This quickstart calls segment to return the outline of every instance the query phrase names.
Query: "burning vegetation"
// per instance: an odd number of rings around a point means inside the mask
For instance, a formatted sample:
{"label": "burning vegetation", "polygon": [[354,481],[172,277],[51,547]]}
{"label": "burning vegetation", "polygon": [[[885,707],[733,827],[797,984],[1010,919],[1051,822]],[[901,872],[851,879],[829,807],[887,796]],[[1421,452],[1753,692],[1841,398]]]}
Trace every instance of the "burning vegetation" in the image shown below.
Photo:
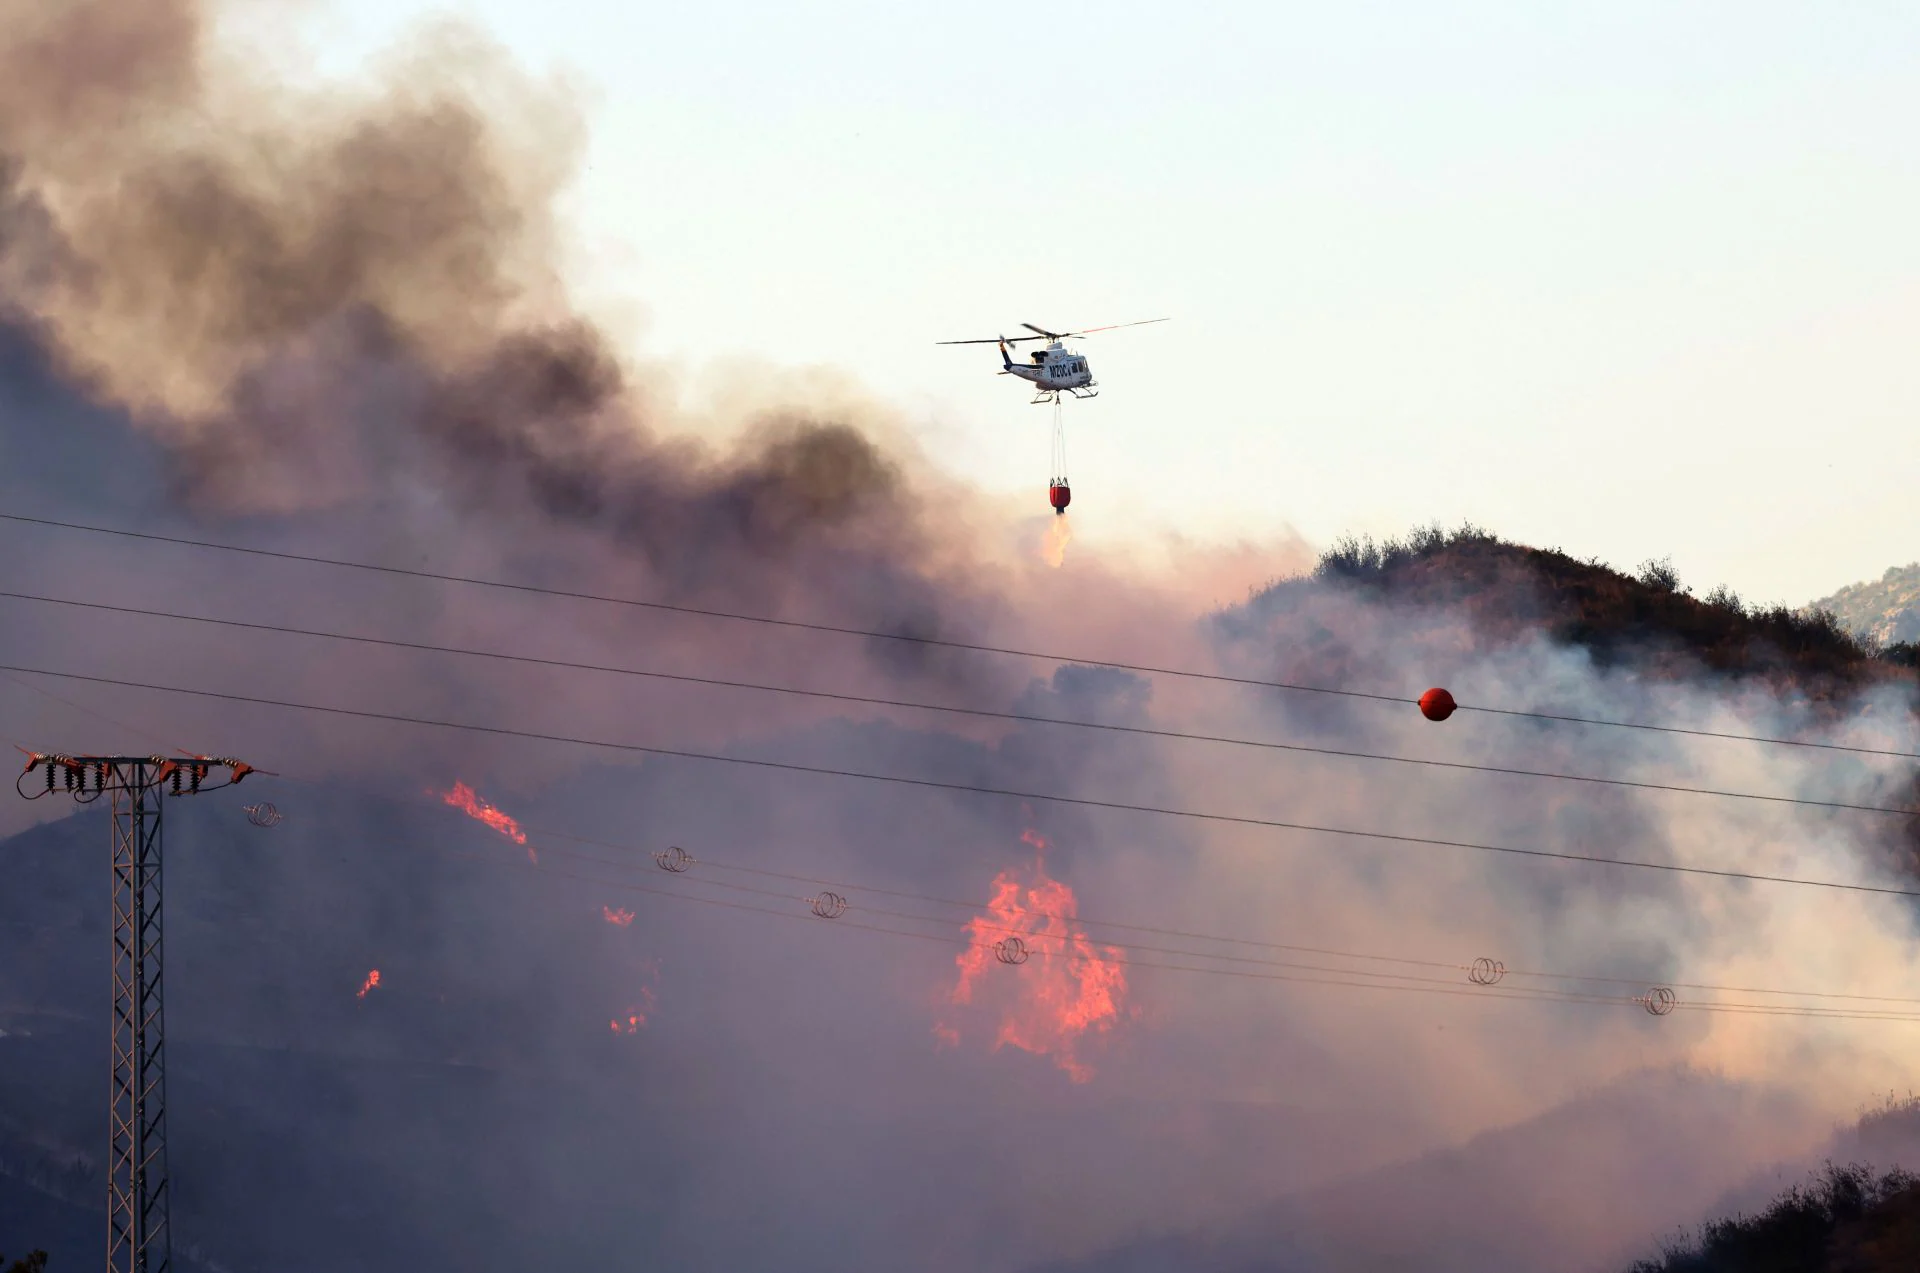
{"label": "burning vegetation", "polygon": [[[1120,949],[1093,944],[1077,920],[1077,900],[1070,886],[1047,875],[1044,862],[1045,838],[1030,830],[1021,838],[1037,850],[1031,869],[1001,871],[995,878],[986,911],[966,924],[969,945],[956,959],[958,978],[948,998],[954,1006],[975,1006],[999,1015],[993,1047],[1011,1046],[1050,1059],[1076,1083],[1088,1082],[1094,1072],[1080,1054],[1089,1038],[1108,1034],[1121,1018],[1128,990]],[[943,1022],[935,1027],[936,1036],[950,1045],[960,1042],[960,1030]],[[1024,957],[1017,963],[998,956],[1014,937],[1021,943]],[[982,976],[1003,963],[1009,976],[987,983]]]}
{"label": "burning vegetation", "polygon": [[[448,791],[436,794],[449,806],[459,809],[471,817],[494,829],[517,844],[527,846],[527,836],[515,819],[493,805],[480,799],[472,788],[457,780]],[[536,852],[528,845],[528,857],[537,865],[538,859]]]}
{"label": "burning vegetation", "polygon": [[645,980],[638,990],[636,1002],[610,1020],[611,1033],[618,1035],[633,1035],[646,1026],[655,1006],[657,998],[652,982],[658,971],[658,964],[650,960],[645,966]]}

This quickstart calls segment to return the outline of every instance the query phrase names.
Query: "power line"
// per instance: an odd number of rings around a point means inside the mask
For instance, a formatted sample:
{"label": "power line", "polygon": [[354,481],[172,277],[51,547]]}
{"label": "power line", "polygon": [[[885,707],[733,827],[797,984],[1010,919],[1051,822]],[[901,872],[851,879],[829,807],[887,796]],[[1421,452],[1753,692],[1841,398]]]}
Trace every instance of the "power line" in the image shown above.
{"label": "power line", "polygon": [[[1293,972],[1275,972],[1166,963],[1095,952],[1074,955],[1077,960],[1131,967],[1289,983],[1468,997],[1620,1007],[1645,1007],[1638,997],[1519,987],[1458,987],[1432,979],[1352,970],[1330,970],[1332,976],[1308,976]],[[1830,1009],[1801,1005],[1739,1004],[1675,1001],[1674,1009],[1719,1014],[1894,1022],[1920,1022],[1920,1016],[1871,1010]],[[820,924],[811,913],[785,910],[620,881],[612,881],[539,866],[540,873],[627,892],[635,892],[728,909]],[[842,917],[825,922],[832,927],[952,945],[954,937],[876,925]],[[495,864],[512,864],[501,856],[437,848],[441,852]],[[961,939],[962,946],[991,948],[992,943]],[[1022,936],[1048,941],[1048,935],[1022,932]],[[1225,957],[1196,954],[1197,959],[1221,959]],[[1351,977],[1376,978],[1360,981],[1343,979]],[[942,922],[921,917],[924,922]]]}
{"label": "power line", "polygon": [[[72,710],[138,735],[150,742],[158,742],[162,750],[179,751],[189,754],[197,754],[192,749],[166,742],[154,733],[102,713],[9,674],[0,673],[0,678],[27,691],[63,705]],[[31,750],[22,746],[23,751]]]}
{"label": "power line", "polygon": [[[1087,929],[1143,933],[1250,948],[1292,952],[1431,969],[1466,971],[1471,965],[1453,961],[1422,959],[1251,939],[1103,919],[1091,916],[1021,908],[1020,915],[1077,924]],[[815,886],[843,888],[855,893],[919,901],[975,912],[990,910],[987,901],[953,899],[918,892],[885,889],[846,879],[795,874],[711,859],[703,854],[694,860],[696,865]],[[1854,994],[1841,992],[1793,990],[1664,980],[1671,988],[1729,993],[1920,1005],[1920,997]],[[1504,968],[1504,976],[1642,986],[1656,979]],[[524,827],[529,836],[570,841],[630,854],[642,852],[632,846],[552,830]],[[626,869],[645,869],[637,862],[593,857],[543,845],[544,851]],[[1232,958],[1203,952],[1182,952],[1205,958]],[[702,881],[719,888],[741,888],[721,881]],[[931,916],[911,916],[934,922],[946,922]],[[1109,944],[1125,942],[1126,938],[1107,938]],[[789,896],[745,889],[769,896]]]}
{"label": "power line", "polygon": [[[1085,948],[1075,957],[1110,962],[1129,962],[1104,955],[1102,948],[1122,947],[1134,952],[1427,985],[1456,986],[1458,981],[1400,972],[1382,972],[1147,945],[1126,939],[1095,937],[1084,932],[1052,933],[987,921],[973,914],[964,926],[970,931],[991,932]],[[1429,969],[1468,972],[1472,965],[1213,937],[1203,934],[1180,934],[1202,940],[1314,953],[1352,960],[1401,964]],[[1893,1003],[1920,1005],[1920,998],[1791,991],[1694,983],[1660,982],[1672,988],[1840,1000],[1857,1003]],[[1169,933],[1167,929],[1106,923],[1088,917],[1020,908],[1018,916],[1056,921],[1086,929],[1119,928],[1151,933]],[[1536,977],[1569,982],[1594,982],[1645,987],[1658,980],[1530,972],[1502,967],[1502,976]],[[1741,1007],[1803,1007],[1812,1014],[1844,1013],[1920,1020],[1920,1011],[1901,1013],[1866,1008],[1830,1009],[1809,1005],[1757,1005]],[[951,917],[924,915],[862,904],[859,912],[912,922],[948,924],[958,922]],[[705,886],[780,900],[808,900],[791,894],[714,880],[699,880]],[[635,864],[543,846],[544,852],[625,870]],[[875,889],[845,881],[821,881],[859,893],[872,893],[962,905],[914,894]],[[989,912],[987,903],[976,903],[968,909]],[[695,860],[706,866],[720,865],[704,858]],[[1558,993],[1542,989],[1528,991],[1544,995]]]}
{"label": "power line", "polygon": [[942,713],[1009,722],[1050,725],[1139,736],[1314,755],[1692,795],[1904,816],[1920,814],[1916,809],[1727,790],[1380,753],[1280,741],[1196,733],[1163,728],[1061,718],[1035,714],[803,688],[766,683],[626,667],[330,631],[0,590],[0,598],[253,631],[313,638],[392,649],[483,659],[527,665],[793,696],[837,702]]}
{"label": "power line", "polygon": [[[543,866],[538,868],[543,874],[589,883],[599,887],[652,895],[734,910],[819,923],[811,914],[784,910],[692,894],[675,889],[665,889],[554,870]],[[1275,974],[1268,979],[1312,984],[1353,985],[1359,988],[1403,990],[1482,997],[1477,990],[1436,985],[1365,982],[1349,983]],[[828,922],[835,928],[884,934],[952,945],[955,937],[885,927],[840,918]],[[1174,966],[1120,959],[1094,960],[1140,967],[1163,967],[1178,971],[1240,975],[1233,970]],[[1515,998],[1553,997],[1554,992],[1494,991],[1484,997]],[[442,849],[438,851],[497,864],[506,864],[499,856]],[[991,943],[962,940],[961,944],[970,947],[987,946]],[[1585,997],[1590,1001],[1599,1001],[1597,997]]]}
{"label": "power line", "polygon": [[[1464,967],[1456,963],[1362,954],[1318,947],[1235,938],[1162,927],[1100,920],[1080,915],[1067,915],[1035,910],[1023,910],[1024,914],[1079,923],[1091,927],[1131,931],[1265,949],[1291,951],[1427,967],[1452,969]],[[810,885],[842,887],[873,895],[922,901],[973,911],[988,909],[986,901],[960,900],[907,891],[883,889],[845,880],[793,874],[713,860],[701,855],[696,863],[722,870],[758,875]],[[623,852],[638,852],[633,847],[546,829],[526,828],[528,834],[597,846]],[[624,862],[608,864],[628,866]]]}
{"label": "power line", "polygon": [[1227,824],[1430,847],[1453,848],[1544,860],[1556,860],[1734,880],[1818,888],[1887,896],[1920,897],[1920,890],[1757,873],[1361,830],[1197,810],[1191,810],[821,766],[592,739],[527,730],[304,703],[286,700],[1,664],[0,670],[316,713],[600,749],[916,787],[928,789]]}
{"label": "power line", "polygon": [[[399,567],[0,512],[3,521],[396,576],[783,628],[1067,664],[1073,664],[1255,688],[1318,694],[1410,706],[1417,700],[1404,694],[1387,694],[1071,655],[899,632],[772,617],[739,612]],[[1919,760],[1920,752],[1515,709],[1458,703],[1455,710],[1560,723],[1624,729]]]}
{"label": "power line", "polygon": [[[1397,973],[1379,973],[1270,959],[1145,945],[1126,941],[1127,949],[1150,953],[1298,970],[1452,985],[1455,981]],[[1059,935],[984,921],[977,915],[967,921],[968,928],[1091,947],[1119,944],[1082,935]],[[925,915],[862,904],[860,912],[906,921],[944,924],[957,922],[950,917]],[[808,900],[788,893],[714,880],[700,880],[706,886],[778,900]],[[1347,955],[1342,952],[1323,952],[1349,958],[1411,964],[1429,968],[1465,971],[1469,966],[1429,961],[1391,960],[1381,956]],[[635,864],[544,846],[543,852],[627,870]],[[1093,921],[1045,912],[1022,910],[1020,914],[1088,927],[1096,926]],[[880,892],[840,881],[837,886],[856,891]],[[988,910],[984,902],[973,909]],[[1136,931],[1158,931],[1133,926]]]}
{"label": "power line", "polygon": [[[1084,950],[1075,957],[1184,971],[1230,973],[1234,970],[1167,965],[1112,954],[1112,943],[1099,941],[1085,934],[1086,928],[1117,928],[1270,949],[1302,951],[1346,959],[1393,963],[1426,968],[1460,970],[1466,965],[1427,960],[1416,960],[1366,953],[1253,941],[1139,925],[1104,922],[1077,915],[1060,915],[1023,909],[1021,915],[1058,920],[1078,927],[1083,931],[1064,935],[987,922],[983,916],[970,915],[966,927],[971,931],[993,931],[1043,941],[1059,941],[1065,946],[1109,946],[1104,950]],[[1446,988],[1447,993],[1481,994],[1480,991],[1455,991],[1449,981],[1403,973],[1379,973],[1363,970],[1153,946],[1128,941],[1127,950],[1174,957],[1284,969],[1291,973],[1307,972],[1347,978],[1367,978],[1365,982],[1328,982],[1321,978],[1282,977],[1278,979],[1356,986],[1373,986],[1377,983],[1407,983],[1400,988]],[[1913,1019],[1892,1012],[1857,1009],[1832,1009],[1790,1004],[1688,1004],[1695,1008],[1851,1019]],[[708,865],[808,883],[832,883],[854,890],[922,900],[971,910],[990,910],[984,904],[891,890],[881,890],[849,883],[708,862]],[[1917,1002],[1891,996],[1864,996],[1710,985],[1703,983],[1680,983],[1683,987],[1716,991],[1849,1000],[1859,1002]],[[1495,996],[1555,999],[1572,1002],[1640,1002],[1615,996],[1514,987]],[[912,923],[951,924],[955,919],[863,906],[863,911]],[[1543,977],[1561,980],[1643,985],[1639,980],[1571,974],[1529,973],[1514,969],[1514,975]],[[789,901],[792,895],[718,881],[699,881],[702,885]],[[630,869],[630,863],[548,848],[552,852],[619,869]],[[549,831],[535,833],[630,852],[630,847]],[[641,892],[672,896],[686,895],[572,875],[603,886],[632,887]],[[744,909],[762,909],[714,899],[687,898]],[[38,669],[7,669],[38,674],[50,674]],[[897,931],[857,924],[877,932]],[[903,936],[928,936],[924,934],[899,932]],[[136,684],[137,688],[164,688]]]}

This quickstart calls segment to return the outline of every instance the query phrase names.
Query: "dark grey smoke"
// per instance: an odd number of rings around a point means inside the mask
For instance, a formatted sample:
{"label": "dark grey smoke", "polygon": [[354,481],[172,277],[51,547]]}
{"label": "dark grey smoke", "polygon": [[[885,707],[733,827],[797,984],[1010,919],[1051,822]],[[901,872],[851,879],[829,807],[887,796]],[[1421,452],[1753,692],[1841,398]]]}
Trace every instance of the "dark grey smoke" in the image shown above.
{"label": "dark grey smoke", "polygon": [[[7,365],[0,486],[20,511],[85,512],[114,525],[308,548],[385,563],[834,621],[905,634],[969,635],[1000,607],[986,573],[936,522],[962,512],[934,499],[876,413],[798,400],[746,421],[728,449],[696,441],[560,284],[551,200],[570,175],[578,127],[564,93],[529,80],[467,31],[430,31],[375,85],[302,94],[250,79],[243,60],[209,42],[218,6],[175,1],[133,10],[102,2],[19,5],[0,39],[0,348]],[[429,636],[469,645],[477,627],[576,656],[661,668],[726,652],[771,674],[797,663],[824,680],[872,675],[938,688],[1019,682],[904,642],[846,643],[796,656],[791,643],[750,627],[676,624],[607,608],[518,604],[464,588],[381,587],[320,570],[258,571],[257,564],[100,540],[51,542],[19,529],[16,581],[46,593],[107,571],[132,571],[120,596],[167,604],[188,595],[225,614],[270,590],[283,617],[326,628],[365,613],[404,614]],[[297,642],[266,653],[204,630],[178,628],[121,671],[168,683],[197,668],[318,699],[392,702],[403,685],[423,712],[444,717],[491,707],[526,724],[547,683],[525,671],[400,659],[356,660],[353,674]],[[777,724],[805,705],[641,694],[651,737],[635,737],[633,697],[600,695],[604,711],[544,727],[630,741],[723,739],[744,723]],[[84,656],[104,625],[70,615],[20,614],[17,646]],[[417,738],[381,759],[444,771],[434,743]],[[358,750],[331,727],[308,723],[322,753]]]}
{"label": "dark grey smoke", "polygon": [[[672,433],[671,408],[652,399],[602,331],[569,305],[555,268],[558,234],[548,204],[570,172],[578,127],[562,94],[526,80],[469,34],[437,32],[379,87],[299,98],[248,78],[208,40],[216,6],[182,0],[132,8],[99,0],[16,4],[0,46],[0,312],[43,344],[69,380],[165,442],[176,489],[202,515],[368,508],[428,491],[509,534],[542,524],[599,532],[656,587],[674,594],[750,598],[764,608],[809,607],[825,596],[875,622],[937,623],[937,596],[969,581],[936,573],[928,524],[904,467],[852,422],[818,416],[804,405],[757,422],[737,449],[719,454]],[[481,95],[518,113],[508,126],[482,108]]]}

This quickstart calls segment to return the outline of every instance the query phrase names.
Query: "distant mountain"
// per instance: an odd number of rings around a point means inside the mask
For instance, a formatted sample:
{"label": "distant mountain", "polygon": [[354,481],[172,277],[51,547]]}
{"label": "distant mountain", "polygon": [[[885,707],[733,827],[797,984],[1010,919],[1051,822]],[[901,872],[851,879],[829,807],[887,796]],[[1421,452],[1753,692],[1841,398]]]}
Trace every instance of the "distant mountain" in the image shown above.
{"label": "distant mountain", "polygon": [[1858,638],[1884,646],[1920,642],[1920,562],[1901,567],[1889,568],[1879,580],[1854,584],[1811,604],[1808,611],[1826,610],[1834,614],[1842,626]]}

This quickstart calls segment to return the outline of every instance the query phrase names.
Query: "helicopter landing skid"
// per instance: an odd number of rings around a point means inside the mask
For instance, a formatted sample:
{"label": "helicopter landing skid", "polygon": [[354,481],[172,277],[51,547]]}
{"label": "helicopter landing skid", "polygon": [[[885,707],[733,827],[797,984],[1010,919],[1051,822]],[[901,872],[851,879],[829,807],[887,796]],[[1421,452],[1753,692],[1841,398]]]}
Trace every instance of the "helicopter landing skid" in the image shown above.
{"label": "helicopter landing skid", "polygon": [[1086,387],[1063,390],[1044,390],[1037,393],[1029,405],[1057,404],[1063,392],[1076,399],[1090,399],[1098,396],[1098,390],[1090,385]]}

